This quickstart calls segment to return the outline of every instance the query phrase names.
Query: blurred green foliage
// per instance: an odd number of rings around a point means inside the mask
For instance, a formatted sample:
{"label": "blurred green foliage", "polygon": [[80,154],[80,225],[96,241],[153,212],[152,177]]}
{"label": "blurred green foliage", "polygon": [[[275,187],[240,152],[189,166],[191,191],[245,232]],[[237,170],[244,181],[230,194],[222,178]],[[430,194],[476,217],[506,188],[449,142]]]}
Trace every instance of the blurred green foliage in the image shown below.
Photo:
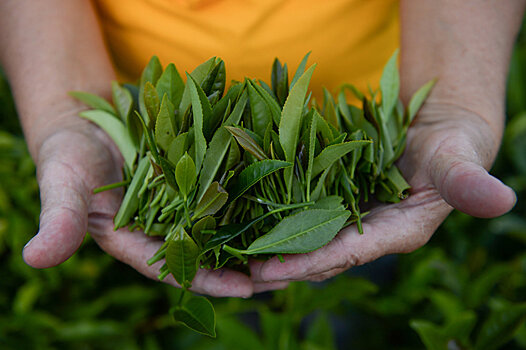
{"label": "blurred green foliage", "polygon": [[476,219],[458,212],[451,215],[426,246],[410,254],[384,258],[366,266],[353,269],[347,274],[319,284],[294,283],[287,290],[263,294],[248,300],[232,299],[216,300],[218,338],[212,339],[175,326],[167,311],[178,295],[178,290],[147,279],[100,251],[88,236],[77,254],[59,267],[37,271],[24,264],[21,253],[23,246],[37,230],[39,210],[38,188],[35,178],[35,168],[27,152],[15,114],[15,110],[5,78],[0,80],[0,349],[173,349],[339,349],[421,349],[424,345],[430,349],[526,349],[526,33],[523,29],[512,58],[507,101],[508,121],[502,148],[492,172],[516,190],[519,202],[511,213],[493,220]]}

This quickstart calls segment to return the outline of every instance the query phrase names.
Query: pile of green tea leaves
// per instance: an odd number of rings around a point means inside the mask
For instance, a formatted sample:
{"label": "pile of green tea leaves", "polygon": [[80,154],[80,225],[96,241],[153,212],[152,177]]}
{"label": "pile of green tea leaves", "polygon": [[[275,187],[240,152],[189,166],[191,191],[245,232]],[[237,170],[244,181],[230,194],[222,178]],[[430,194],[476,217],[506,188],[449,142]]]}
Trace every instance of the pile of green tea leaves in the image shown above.
{"label": "pile of green tea leaves", "polygon": [[[307,90],[315,66],[306,69],[308,54],[301,62],[289,84],[288,67],[275,60],[272,69],[270,85],[260,80],[246,79],[242,82],[232,82],[226,92],[225,65],[220,58],[211,58],[186,75],[186,84],[172,63],[164,69],[156,56],[145,67],[138,85],[113,83],[113,105],[101,98],[84,92],[72,92],[73,96],[95,109],[82,112],[80,116],[97,124],[112,138],[124,158],[123,182],[102,187],[99,191],[125,186],[126,190],[121,206],[114,219],[115,229],[128,226],[130,230],[139,229],[152,236],[164,236],[165,242],[148,264],[166,259],[158,277],[163,280],[170,272],[184,289],[189,288],[198,268],[216,269],[225,266],[243,269],[249,255],[264,258],[282,254],[311,252],[327,244],[343,227],[355,223],[362,233],[360,204],[368,201],[372,195],[383,202],[396,202],[406,197],[409,187],[394,163],[404,151],[407,129],[433,86],[433,80],[419,89],[405,110],[399,99],[400,82],[395,53],[384,68],[379,91],[370,91],[367,97],[351,85],[344,85],[335,99],[326,89],[320,106]],[[214,335],[212,320],[201,322],[192,310],[205,310],[208,301],[195,297],[174,310],[174,317],[201,333]],[[361,101],[361,108],[348,104],[345,96],[348,91]]]}

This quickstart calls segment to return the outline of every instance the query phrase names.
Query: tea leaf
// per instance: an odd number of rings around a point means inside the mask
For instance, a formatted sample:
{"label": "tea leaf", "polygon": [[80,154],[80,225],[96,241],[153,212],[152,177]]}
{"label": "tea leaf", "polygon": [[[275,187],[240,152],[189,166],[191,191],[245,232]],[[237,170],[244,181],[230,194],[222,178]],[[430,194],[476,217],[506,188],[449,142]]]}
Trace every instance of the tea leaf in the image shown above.
{"label": "tea leaf", "polygon": [[[248,84],[250,84],[257,90],[260,95],[265,101],[268,107],[275,125],[279,126],[280,121],[281,117],[281,108],[276,100],[264,87],[254,83],[250,80],[248,80]],[[260,85],[265,83],[260,81]]]}
{"label": "tea leaf", "polygon": [[174,320],[182,323],[189,328],[199,333],[215,338],[216,336],[215,325],[216,327],[215,313],[212,305],[210,301],[204,297],[200,296],[192,296],[181,305],[174,307],[171,311]]}
{"label": "tea leaf", "polygon": [[166,68],[162,74],[157,82],[156,87],[159,96],[162,97],[167,94],[170,101],[174,107],[179,106],[182,96],[184,89],[184,83],[175,66],[172,62]]}
{"label": "tea leaf", "polygon": [[147,156],[140,159],[135,173],[122,201],[121,205],[114,219],[115,230],[127,225],[130,221],[138,208],[139,200],[138,195],[140,187],[142,186],[151,165]]}
{"label": "tea leaf", "polygon": [[225,65],[223,60],[219,58],[215,59],[213,68],[206,76],[200,85],[208,98],[213,95],[222,96],[224,92],[225,87],[226,79]]}
{"label": "tea leaf", "polygon": [[228,193],[215,181],[209,187],[197,205],[195,210],[193,219],[197,219],[208,215],[212,215],[219,211],[227,201],[228,197]]}
{"label": "tea leaf", "polygon": [[[200,171],[201,167],[206,151],[206,141],[203,134],[203,111],[208,109],[209,111],[209,106],[204,108],[201,100],[199,94],[196,83],[191,76],[187,74],[187,83],[190,87],[190,92],[194,124],[195,159],[195,163],[197,171]],[[206,99],[205,107],[208,102]]]}
{"label": "tea leaf", "polygon": [[156,90],[152,83],[146,81],[143,91],[143,97],[147,115],[143,116],[144,118],[149,117],[147,125],[153,129],[155,126],[156,118],[159,112],[160,106],[160,100]]}
{"label": "tea leaf", "polygon": [[407,113],[404,119],[404,126],[408,127],[409,126],[427,98],[435,84],[438,79],[433,79],[418,89],[412,96],[407,109]]}
{"label": "tea leaf", "polygon": [[125,88],[121,87],[119,83],[115,81],[112,81],[112,96],[113,102],[123,123],[127,123],[130,114],[133,107],[133,98],[129,90]]}
{"label": "tea leaf", "polygon": [[[203,167],[200,173],[199,184],[199,191],[197,197],[198,202],[216,175],[226,153],[232,137],[226,128],[220,126],[215,133],[210,143],[203,162]],[[238,102],[235,106],[234,109],[224,124],[225,126],[232,125],[239,123],[247,102],[248,96],[245,90]]]}
{"label": "tea leaf", "polygon": [[199,248],[182,227],[175,233],[169,241],[166,251],[166,264],[177,282],[185,289],[190,288],[191,286],[191,282],[197,272],[197,260],[199,253]]}
{"label": "tea leaf", "polygon": [[[215,64],[216,57],[213,57],[201,64],[193,70],[190,74],[199,85],[201,84],[211,70]],[[188,83],[188,72],[187,74],[187,80],[186,84],[181,100],[179,107],[179,111],[183,114],[188,109],[191,104],[190,87]]]}
{"label": "tea leaf", "polygon": [[167,184],[177,192],[178,188],[175,177],[175,168],[173,164],[168,160],[162,157],[160,157],[160,164]]}
{"label": "tea leaf", "polygon": [[224,126],[235,138],[239,144],[241,146],[247,151],[252,154],[255,158],[259,160],[264,160],[269,158],[267,156],[256,141],[244,130],[240,128],[228,126]]}
{"label": "tea leaf", "polygon": [[396,50],[389,60],[385,66],[381,77],[380,84],[380,88],[382,96],[382,104],[381,104],[384,117],[387,118],[389,117],[397,103],[399,94],[400,84],[400,79],[398,70],[397,66],[398,50]]}
{"label": "tea leaf", "polygon": [[310,199],[310,184],[312,176],[312,170],[313,166],[315,149],[316,136],[317,118],[312,117],[310,126],[309,131],[308,156],[308,162],[307,169],[305,177],[306,189],[306,198],[308,202]]}
{"label": "tea leaf", "polygon": [[158,145],[165,151],[167,151],[170,145],[175,138],[175,131],[173,127],[174,111],[174,107],[169,98],[167,94],[165,94],[162,101],[159,113],[156,118],[155,131],[155,138]]}
{"label": "tea leaf", "polygon": [[147,65],[144,69],[141,76],[139,92],[138,98],[139,100],[139,111],[142,116],[146,117],[148,114],[144,99],[144,89],[146,82],[150,82],[152,84],[156,84],[158,80],[162,73],[163,69],[157,56],[152,56],[152,57]]}
{"label": "tea leaf", "polygon": [[291,167],[293,163],[276,160],[263,160],[252,164],[243,170],[239,175],[236,182],[229,191],[231,194],[229,200],[231,202],[238,198],[252,186],[266,176],[280,169]]}
{"label": "tea leaf", "polygon": [[428,321],[424,320],[411,320],[410,325],[419,335],[426,348],[430,350],[441,350],[448,349],[448,338],[442,333],[440,328],[432,323]]}
{"label": "tea leaf", "polygon": [[196,168],[194,162],[190,156],[186,152],[176,165],[175,176],[178,187],[185,200],[192,189],[195,183],[196,179]]}
{"label": "tea leaf", "polygon": [[96,124],[109,135],[119,150],[123,157],[126,165],[130,170],[133,168],[137,152],[133,142],[126,128],[122,122],[113,115],[101,110],[89,110],[78,113],[80,116]]}
{"label": "tea leaf", "polygon": [[312,172],[312,177],[316,176],[346,154],[352,151],[363,147],[372,142],[369,141],[349,141],[344,143],[336,144],[326,147],[314,160]]}
{"label": "tea leaf", "polygon": [[168,160],[175,164],[177,164],[180,159],[187,150],[188,149],[187,140],[188,133],[186,132],[180,134],[173,140],[168,148],[167,152],[167,156]]}
{"label": "tea leaf", "polygon": [[306,64],[311,53],[312,52],[308,52],[303,58],[298,67],[292,80],[290,85],[290,89],[292,89],[295,84],[304,72],[305,70]]}
{"label": "tea leaf", "polygon": [[[285,160],[289,162],[294,163],[299,134],[299,130],[301,125],[301,119],[304,106],[304,102],[308,87],[315,65],[313,65],[300,77],[288,96],[282,111],[280,124],[279,127],[279,140],[285,154]],[[293,172],[292,168],[285,171],[285,182],[288,193],[288,200],[290,201]]]}
{"label": "tea leaf", "polygon": [[110,103],[104,99],[96,95],[90,93],[78,91],[70,91],[69,95],[77,99],[92,108],[95,109],[104,111],[114,116],[116,115],[116,111]]}
{"label": "tea leaf", "polygon": [[344,210],[307,209],[296,214],[291,215],[285,218],[274,227],[271,231],[255,240],[246,250],[241,252],[245,254],[274,253],[306,253],[317,249],[328,243],[339,231],[343,226],[345,222],[350,215],[350,211]]}
{"label": "tea leaf", "polygon": [[250,105],[252,121],[252,128],[259,136],[264,137],[264,135],[268,125],[272,123],[270,110],[269,107],[263,98],[257,91],[253,84],[249,83],[248,85],[248,89]]}

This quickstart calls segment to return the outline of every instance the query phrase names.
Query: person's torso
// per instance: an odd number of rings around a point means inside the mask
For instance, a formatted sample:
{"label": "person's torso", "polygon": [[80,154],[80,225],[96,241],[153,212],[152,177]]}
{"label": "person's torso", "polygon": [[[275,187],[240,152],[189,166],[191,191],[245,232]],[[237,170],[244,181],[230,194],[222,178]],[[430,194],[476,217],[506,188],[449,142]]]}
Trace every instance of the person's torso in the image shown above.
{"label": "person's torso", "polygon": [[302,57],[308,52],[313,51],[308,62],[318,64],[312,80],[312,86],[316,95],[320,94],[322,85],[334,92],[340,84],[349,82],[364,90],[369,82],[373,87],[377,86],[382,68],[399,44],[398,4],[396,0],[167,0],[129,0],[125,2],[110,0],[96,0],[104,33],[120,79],[131,80],[139,77],[141,71],[152,55],[157,55],[164,65],[173,62],[183,76],[185,71],[191,72],[197,65],[214,56],[220,57],[225,61],[228,79],[242,80],[246,76],[268,81],[273,60],[277,57],[289,66],[289,75],[293,74]]}

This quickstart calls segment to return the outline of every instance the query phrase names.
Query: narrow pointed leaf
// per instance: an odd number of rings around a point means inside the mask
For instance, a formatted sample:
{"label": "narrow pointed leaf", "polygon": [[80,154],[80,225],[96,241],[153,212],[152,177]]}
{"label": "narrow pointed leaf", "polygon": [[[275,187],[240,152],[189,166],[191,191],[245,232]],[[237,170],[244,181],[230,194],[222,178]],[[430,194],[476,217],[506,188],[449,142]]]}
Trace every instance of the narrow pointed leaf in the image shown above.
{"label": "narrow pointed leaf", "polygon": [[196,83],[191,76],[187,74],[187,83],[190,88],[190,93],[194,123],[194,127],[195,159],[196,170],[200,171],[206,151],[206,140],[203,134],[203,107],[197,88]]}
{"label": "narrow pointed leaf", "polygon": [[303,58],[298,67],[292,80],[290,85],[290,89],[292,89],[295,84],[304,72],[309,57],[311,53],[312,52],[308,52]]}
{"label": "narrow pointed leaf", "polygon": [[230,195],[229,203],[238,198],[252,186],[266,176],[271,174],[277,170],[292,167],[293,163],[276,160],[263,160],[252,164],[243,170],[239,175],[236,182],[229,191]]}
{"label": "narrow pointed leaf", "polygon": [[184,89],[184,83],[175,66],[172,62],[166,68],[162,74],[157,82],[156,87],[159,96],[161,97],[167,94],[170,101],[174,107],[179,106],[182,96]]}
{"label": "narrow pointed leaf", "polygon": [[[300,77],[288,96],[283,108],[279,128],[279,140],[285,154],[285,160],[294,163],[296,156],[296,151],[301,123],[301,119],[303,111],[305,98],[309,84],[315,65],[313,65]],[[293,172],[292,168],[285,172],[285,182],[288,193],[288,197],[290,201]]]}
{"label": "narrow pointed leaf", "polygon": [[119,83],[115,81],[112,81],[112,96],[113,102],[116,108],[121,119],[125,123],[127,123],[130,114],[133,106],[133,98],[129,90],[125,88],[121,87]]}
{"label": "narrow pointed leaf", "polygon": [[139,200],[138,195],[140,187],[142,186],[150,167],[150,163],[148,157],[144,157],[139,162],[134,176],[126,192],[119,209],[114,219],[115,230],[127,225],[130,221],[138,208]]}
{"label": "narrow pointed leaf", "polygon": [[[203,162],[203,167],[200,173],[199,184],[199,191],[197,197],[198,202],[204,193],[206,191],[216,175],[219,168],[225,156],[232,138],[228,130],[223,127],[219,127],[215,133],[210,143]],[[224,124],[225,126],[232,125],[239,123],[247,102],[248,96],[245,90],[238,102],[235,106],[234,109]]]}
{"label": "narrow pointed leaf", "polygon": [[382,108],[384,117],[388,118],[391,113],[396,105],[398,100],[400,85],[400,79],[398,70],[397,66],[398,50],[396,50],[394,54],[393,54],[384,68],[383,73],[381,77],[380,84],[380,88],[382,95]]}
{"label": "narrow pointed leaf", "polygon": [[93,94],[85,92],[77,91],[72,91],[68,94],[73,97],[94,109],[101,110],[111,114],[114,116],[116,115],[116,111],[110,103],[103,98]]}
{"label": "narrow pointed leaf", "polygon": [[321,172],[326,169],[339,159],[344,156],[348,153],[352,151],[363,147],[372,142],[369,141],[349,141],[344,143],[336,144],[326,147],[314,160],[312,174],[313,177],[317,176]]}
{"label": "narrow pointed leaf", "polygon": [[129,169],[133,169],[133,164],[134,164],[137,152],[133,142],[124,124],[113,115],[101,110],[90,110],[79,113],[80,116],[96,124],[108,134],[116,145],[123,157],[125,162]]}
{"label": "narrow pointed leaf", "polygon": [[235,138],[241,147],[242,147],[247,151],[252,154],[255,158],[259,160],[263,160],[268,159],[267,155],[265,154],[263,150],[255,140],[244,130],[240,128],[228,126],[224,126]]}
{"label": "narrow pointed leaf", "polygon": [[177,164],[180,159],[188,149],[187,141],[188,133],[184,132],[186,133],[179,134],[172,142],[168,148],[167,153],[167,157],[170,162]]}
{"label": "narrow pointed leaf", "polygon": [[144,118],[148,117],[148,121],[147,125],[153,129],[155,126],[156,118],[159,112],[160,106],[160,100],[157,91],[151,82],[146,82],[143,93],[143,97],[146,110],[148,116],[143,116]]}
{"label": "narrow pointed leaf", "polygon": [[175,132],[173,127],[174,111],[174,107],[167,94],[165,94],[162,101],[159,113],[156,118],[155,131],[155,137],[157,145],[159,145],[162,150],[167,151],[170,145],[175,139]]}
{"label": "narrow pointed leaf", "polygon": [[413,96],[412,96],[407,109],[407,114],[404,123],[405,126],[409,126],[418,112],[429,95],[437,80],[433,79],[418,89]]}
{"label": "narrow pointed leaf", "polygon": [[307,209],[298,213],[285,218],[269,232],[255,240],[243,253],[248,254],[271,253],[306,253],[317,249],[330,242],[343,226],[345,222],[350,215],[350,211],[344,210]]}

